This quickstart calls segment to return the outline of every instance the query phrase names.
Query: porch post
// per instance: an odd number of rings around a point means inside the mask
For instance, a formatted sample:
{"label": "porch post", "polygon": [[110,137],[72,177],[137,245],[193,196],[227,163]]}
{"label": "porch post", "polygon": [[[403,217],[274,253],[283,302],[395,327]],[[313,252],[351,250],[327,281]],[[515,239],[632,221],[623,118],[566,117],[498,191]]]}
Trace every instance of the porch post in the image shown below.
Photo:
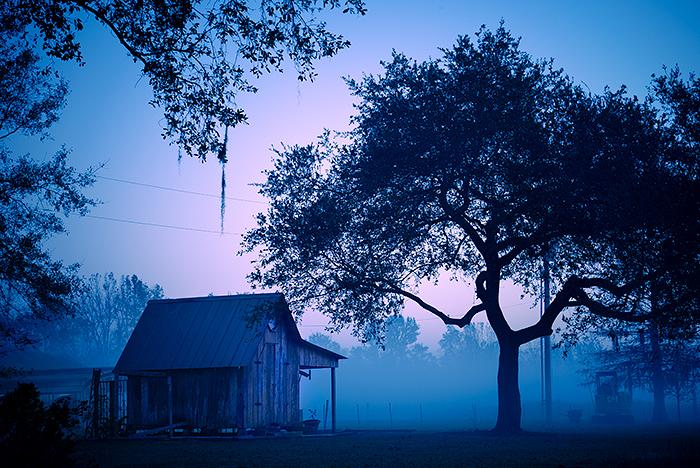
{"label": "porch post", "polygon": [[331,367],[331,406],[332,428],[332,433],[335,434],[336,432],[336,388],[335,367]]}
{"label": "porch post", "polygon": [[173,410],[172,387],[172,377],[169,373],[167,376],[168,398],[168,425],[171,426],[169,430],[169,436],[171,439],[174,435],[173,427]]}

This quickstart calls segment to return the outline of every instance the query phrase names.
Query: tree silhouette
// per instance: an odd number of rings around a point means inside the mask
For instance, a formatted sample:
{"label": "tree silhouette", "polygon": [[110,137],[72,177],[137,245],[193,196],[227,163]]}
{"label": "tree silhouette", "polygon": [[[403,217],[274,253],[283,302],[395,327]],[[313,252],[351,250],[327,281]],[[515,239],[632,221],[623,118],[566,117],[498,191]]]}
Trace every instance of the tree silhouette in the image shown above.
{"label": "tree silhouette", "polygon": [[69,266],[53,260],[44,246],[45,241],[52,236],[65,231],[61,215],[84,214],[95,202],[82,195],[82,189],[93,183],[93,169],[80,174],[67,164],[68,151],[64,149],[42,162],[31,159],[28,155],[16,156],[7,145],[8,137],[16,134],[46,136],[47,130],[57,119],[65,101],[67,85],[48,68],[33,50],[33,46],[24,29],[23,19],[4,2],[0,9],[0,356],[8,348],[25,345],[37,340],[36,327],[38,323],[69,313],[72,308],[72,296],[80,291],[81,284],[75,265]]}
{"label": "tree silhouette", "polygon": [[129,0],[116,2],[107,0],[12,0],[4,3],[3,10],[11,9],[22,21],[22,35],[36,30],[35,43],[37,49],[43,49],[50,57],[82,63],[80,35],[85,17],[93,18],[106,27],[141,68],[153,89],[152,105],[163,108],[165,120],[164,137],[172,140],[186,154],[204,159],[211,153],[225,160],[223,127],[232,127],[246,120],[245,112],[234,104],[238,92],[256,92],[256,87],[249,79],[273,70],[281,71],[286,59],[290,61],[300,81],[314,79],[313,62],[319,58],[332,56],[350,44],[343,37],[327,30],[325,23],[315,18],[324,9],[342,9],[346,13],[365,14],[363,0],[294,0],[280,1],[262,0],[251,5],[244,1],[230,0],[211,2],[196,0]]}
{"label": "tree silhouette", "polygon": [[135,275],[116,277],[113,272],[102,275],[96,273],[85,280],[85,288],[76,300],[75,315],[51,323],[44,329],[45,345],[51,351],[66,352],[87,365],[114,365],[119,357],[149,300],[163,299],[163,289],[158,285],[150,287]]}
{"label": "tree silhouette", "polygon": [[[383,320],[401,310],[405,300],[413,301],[449,325],[467,326],[476,313],[484,312],[499,342],[498,400],[499,408],[496,431],[519,432],[521,412],[518,378],[519,346],[551,333],[554,322],[565,309],[585,318],[598,316],[640,322],[654,315],[693,319],[690,308],[644,307],[650,281],[669,274],[686,286],[684,272],[695,269],[698,247],[689,240],[698,238],[697,173],[675,170],[678,160],[674,132],[662,122],[656,109],[620,91],[594,95],[575,84],[549,61],[534,61],[502,25],[495,31],[479,30],[476,43],[463,36],[441,59],[418,64],[395,52],[383,75],[348,81],[359,101],[354,130],[338,141],[326,135],[317,146],[283,148],[260,191],[272,201],[269,213],[259,215],[258,226],[245,236],[245,250],[261,252],[250,278],[256,284],[283,289],[293,307],[309,303],[326,313],[337,328],[352,324],[355,333],[367,340],[381,335]],[[518,330],[511,328],[499,303],[499,287],[506,278],[534,292],[539,286],[541,258],[548,253],[556,294],[538,322]],[[473,278],[478,301],[451,315],[420,297],[419,282],[434,279],[446,271],[457,278]]]}
{"label": "tree silhouette", "polygon": [[[0,354],[5,346],[34,342],[35,318],[47,318],[68,313],[71,299],[81,289],[76,265],[68,266],[52,260],[41,244],[49,237],[64,230],[58,214],[84,213],[95,203],[82,195],[81,189],[93,183],[93,168],[80,175],[67,163],[68,150],[61,150],[50,162],[38,163],[27,156],[15,157],[6,144],[8,137],[15,134],[47,136],[46,130],[58,119],[69,89],[54,67],[54,60],[83,62],[80,36],[85,18],[92,18],[106,27],[141,68],[154,91],[150,104],[164,109],[164,137],[176,143],[184,153],[204,159],[212,153],[226,163],[225,130],[246,120],[245,112],[236,106],[235,99],[239,92],[255,92],[251,78],[273,70],[281,71],[285,60],[293,66],[300,80],[313,80],[313,60],[332,56],[350,44],[341,36],[326,30],[326,24],[315,17],[324,9],[342,9],[346,13],[365,14],[363,0],[291,0],[282,2],[262,0],[253,6],[237,0],[210,2],[191,0],[8,0],[0,3],[0,338]],[[225,200],[225,178],[222,182],[222,218]]]}

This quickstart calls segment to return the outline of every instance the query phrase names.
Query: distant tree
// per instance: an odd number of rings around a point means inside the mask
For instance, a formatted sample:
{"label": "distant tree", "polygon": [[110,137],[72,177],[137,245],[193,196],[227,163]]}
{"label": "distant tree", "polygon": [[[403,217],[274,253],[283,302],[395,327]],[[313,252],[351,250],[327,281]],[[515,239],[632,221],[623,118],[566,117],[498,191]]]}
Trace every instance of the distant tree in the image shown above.
{"label": "distant tree", "polygon": [[227,0],[213,2],[192,0],[7,0],[1,8],[21,19],[17,34],[31,37],[36,49],[43,49],[49,57],[83,63],[80,34],[85,18],[92,18],[104,25],[140,67],[153,89],[151,105],[163,108],[165,116],[164,138],[172,139],[186,154],[205,159],[210,152],[225,161],[223,127],[232,127],[246,120],[245,112],[234,104],[238,92],[256,92],[256,86],[249,80],[271,70],[282,71],[285,61],[289,59],[300,81],[314,79],[313,62],[319,58],[332,56],[349,45],[348,41],[326,29],[326,23],[316,18],[325,9],[343,9],[344,13],[364,14],[364,2],[360,0],[261,0],[254,2]]}
{"label": "distant tree", "polygon": [[497,356],[497,343],[496,338],[491,329],[484,322],[477,322],[468,327],[462,328],[448,327],[439,341],[441,353],[441,358],[447,365],[454,365],[455,363],[464,361],[464,356],[468,356],[476,362],[481,362],[491,356]]}
{"label": "distant tree", "polygon": [[697,398],[697,392],[700,381],[700,342],[696,339],[692,341],[685,340],[681,342],[676,342],[674,347],[670,351],[670,359],[671,363],[670,368],[667,389],[671,395],[675,397],[678,422],[681,422],[681,401],[688,400],[693,400],[693,415],[694,419],[698,419]]}
{"label": "distant tree", "polygon": [[[518,377],[519,347],[551,332],[555,320],[566,308],[583,317],[604,317],[640,322],[654,316],[693,322],[696,318],[690,307],[637,307],[649,297],[650,281],[667,275],[680,291],[690,287],[687,280],[697,264],[699,225],[697,172],[677,170],[684,160],[673,129],[663,125],[656,108],[627,96],[624,89],[597,96],[576,85],[549,61],[532,61],[502,24],[494,33],[482,27],[475,44],[464,36],[440,59],[418,64],[396,52],[381,76],[367,76],[360,82],[349,80],[351,91],[360,98],[354,129],[340,143],[326,135],[317,146],[284,148],[260,191],[271,200],[271,208],[245,238],[245,250],[262,252],[250,277],[254,284],[283,289],[292,306],[311,305],[326,312],[337,327],[353,324],[354,333],[369,340],[383,331],[378,324],[400,312],[405,300],[413,301],[449,325],[466,326],[476,314],[484,311],[500,345],[497,431],[520,431],[521,410]],[[534,292],[539,284],[541,259],[548,252],[553,285],[558,289],[538,322],[519,330],[510,328],[499,302],[500,281],[507,278]],[[455,318],[422,298],[417,285],[446,271],[458,278],[474,278],[478,303]],[[689,297],[682,292],[673,303]]]}
{"label": "distant tree", "polygon": [[432,356],[427,347],[418,342],[420,328],[415,318],[398,315],[389,318],[381,325],[385,328],[382,334],[382,338],[377,345],[370,343],[352,349],[352,357],[367,360],[382,360],[385,364],[388,360],[393,363],[414,363],[431,360]]}
{"label": "distant tree", "polygon": [[86,289],[77,301],[77,310],[75,316],[57,322],[45,332],[47,336],[46,347],[51,350],[67,352],[87,364],[96,365],[111,365],[115,364],[146,306],[148,301],[163,298],[163,290],[158,284],[150,288],[135,275],[121,276],[118,280],[112,272],[103,275],[95,274],[85,281]]}
{"label": "distant tree", "polygon": [[16,134],[46,136],[47,130],[57,119],[64,104],[67,91],[66,84],[45,65],[34,51],[20,15],[4,2],[0,7],[0,355],[8,349],[34,342],[39,338],[34,331],[39,323],[70,313],[73,297],[82,288],[76,265],[66,266],[59,261],[54,261],[44,246],[47,239],[64,231],[61,214],[66,216],[72,213],[83,214],[95,203],[82,194],[82,189],[93,183],[93,170],[80,174],[67,164],[68,151],[63,149],[51,158],[38,162],[25,155],[15,156],[6,144],[8,137]]}
{"label": "distant tree", "polygon": [[330,336],[319,332],[316,332],[309,336],[308,340],[309,342],[334,352],[338,354],[344,355],[348,355],[348,350],[344,348],[338,343]]}
{"label": "distant tree", "polygon": [[415,318],[411,317],[404,317],[399,315],[390,318],[386,323],[387,326],[384,335],[384,349],[388,354],[396,359],[424,359],[428,358],[429,352],[427,347],[418,342],[419,332],[420,328]]}

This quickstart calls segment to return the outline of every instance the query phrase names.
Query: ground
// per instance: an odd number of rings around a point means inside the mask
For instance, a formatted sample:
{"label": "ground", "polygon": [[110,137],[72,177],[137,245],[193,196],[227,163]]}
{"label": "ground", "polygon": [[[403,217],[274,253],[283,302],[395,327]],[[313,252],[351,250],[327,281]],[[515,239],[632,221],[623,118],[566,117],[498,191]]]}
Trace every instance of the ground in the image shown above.
{"label": "ground", "polygon": [[621,467],[640,468],[669,466],[680,468],[700,466],[700,424],[654,426],[650,425],[595,426],[590,425],[530,433],[517,436],[497,436],[485,431],[471,432],[372,431],[360,432],[344,432],[334,436],[330,435],[239,439],[154,439],[83,441],[78,446],[78,454],[85,460],[93,459],[102,468],[130,467],[206,468],[215,467],[303,467],[307,468],[320,467],[480,467]]}

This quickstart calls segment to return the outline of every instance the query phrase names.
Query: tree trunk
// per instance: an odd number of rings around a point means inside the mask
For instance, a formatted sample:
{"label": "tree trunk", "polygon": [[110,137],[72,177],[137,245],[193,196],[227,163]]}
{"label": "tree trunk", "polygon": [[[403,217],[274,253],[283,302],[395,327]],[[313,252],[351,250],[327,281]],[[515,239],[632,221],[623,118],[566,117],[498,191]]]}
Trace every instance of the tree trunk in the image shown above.
{"label": "tree trunk", "polygon": [[521,404],[518,377],[518,371],[519,345],[503,340],[500,343],[500,349],[498,379],[498,416],[494,432],[507,433],[521,432]]}

